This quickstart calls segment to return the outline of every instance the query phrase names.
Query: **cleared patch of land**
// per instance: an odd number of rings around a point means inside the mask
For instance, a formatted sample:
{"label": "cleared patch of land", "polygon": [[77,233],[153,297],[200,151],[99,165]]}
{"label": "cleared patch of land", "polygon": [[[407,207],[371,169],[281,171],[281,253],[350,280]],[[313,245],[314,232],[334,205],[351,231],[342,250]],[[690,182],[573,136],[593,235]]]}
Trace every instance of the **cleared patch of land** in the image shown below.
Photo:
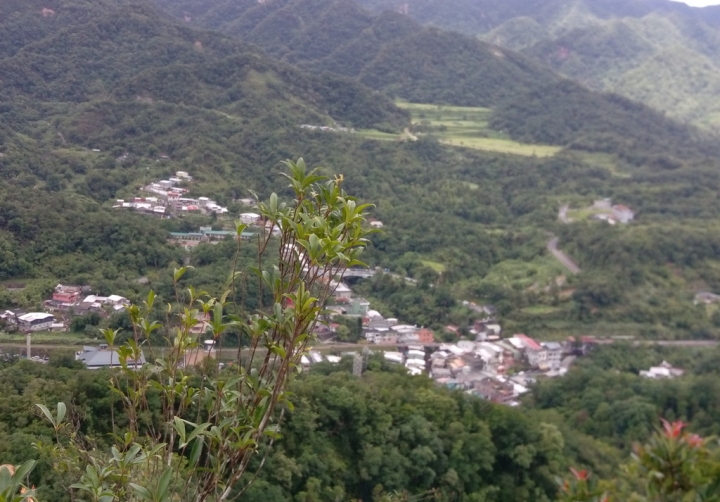
{"label": "cleared patch of land", "polygon": [[568,155],[581,161],[582,163],[592,167],[598,167],[608,170],[612,176],[619,178],[629,178],[633,176],[622,166],[616,155],[598,152],[585,152],[574,150],[567,152]]}
{"label": "cleared patch of land", "polygon": [[561,309],[557,307],[545,305],[533,305],[535,306],[530,306],[522,309],[522,312],[533,315],[546,315],[554,313],[559,311]]}
{"label": "cleared patch of land", "polygon": [[442,273],[446,271],[446,266],[442,263],[429,260],[420,260],[422,264],[434,270],[434,271],[438,273]]}
{"label": "cleared patch of land", "polygon": [[412,132],[406,131],[402,134],[390,134],[372,130],[363,130],[356,132],[365,138],[380,140],[412,140],[416,137],[429,136],[437,138],[441,143],[452,146],[516,155],[544,157],[553,156],[563,149],[557,146],[528,144],[513,141],[505,135],[489,128],[489,121],[492,110],[487,108],[451,106],[402,102],[397,102],[398,106],[412,112]]}

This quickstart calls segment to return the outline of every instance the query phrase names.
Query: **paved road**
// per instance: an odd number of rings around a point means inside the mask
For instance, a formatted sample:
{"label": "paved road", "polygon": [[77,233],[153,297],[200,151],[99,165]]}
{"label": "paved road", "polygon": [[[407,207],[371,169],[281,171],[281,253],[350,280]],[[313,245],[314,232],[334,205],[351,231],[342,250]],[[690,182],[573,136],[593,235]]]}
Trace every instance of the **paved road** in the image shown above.
{"label": "paved road", "polygon": [[548,241],[547,248],[553,255],[564,266],[573,274],[578,274],[582,271],[575,262],[569,257],[564,253],[557,248],[558,241],[558,237],[554,237]]}

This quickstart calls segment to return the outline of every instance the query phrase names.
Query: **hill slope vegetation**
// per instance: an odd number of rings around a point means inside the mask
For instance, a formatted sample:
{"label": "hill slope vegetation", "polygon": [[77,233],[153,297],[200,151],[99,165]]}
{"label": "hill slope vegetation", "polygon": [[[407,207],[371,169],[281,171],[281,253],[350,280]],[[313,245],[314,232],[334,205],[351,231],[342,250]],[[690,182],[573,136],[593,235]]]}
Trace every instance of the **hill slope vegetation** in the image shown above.
{"label": "hill slope vegetation", "polygon": [[554,0],[543,2],[528,0],[497,1],[493,0],[452,0],[448,1],[426,0],[407,2],[400,0],[358,0],[360,5],[379,12],[387,10],[400,12],[423,24],[465,33],[502,47],[519,51],[594,89],[618,93],[667,112],[672,117],[716,131],[720,128],[718,100],[720,89],[720,36],[717,31],[720,20],[720,7],[699,9],[667,0],[646,1],[582,0]]}

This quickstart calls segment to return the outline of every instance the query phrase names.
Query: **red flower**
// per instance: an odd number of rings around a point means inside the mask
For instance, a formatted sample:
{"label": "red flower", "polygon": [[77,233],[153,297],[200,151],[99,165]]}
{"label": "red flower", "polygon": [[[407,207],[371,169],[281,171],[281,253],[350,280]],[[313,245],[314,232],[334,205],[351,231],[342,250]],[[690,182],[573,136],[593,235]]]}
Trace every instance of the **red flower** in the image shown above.
{"label": "red flower", "polygon": [[697,434],[694,434],[690,435],[686,435],[685,440],[690,446],[696,448],[702,446],[704,443],[704,439],[698,435]]}
{"label": "red flower", "polygon": [[587,480],[589,477],[587,470],[583,470],[579,471],[573,468],[569,468],[577,480],[582,481]]}
{"label": "red flower", "polygon": [[664,419],[661,419],[665,432],[666,437],[671,438],[676,438],[681,435],[682,430],[687,424],[681,421],[676,421],[671,423]]}

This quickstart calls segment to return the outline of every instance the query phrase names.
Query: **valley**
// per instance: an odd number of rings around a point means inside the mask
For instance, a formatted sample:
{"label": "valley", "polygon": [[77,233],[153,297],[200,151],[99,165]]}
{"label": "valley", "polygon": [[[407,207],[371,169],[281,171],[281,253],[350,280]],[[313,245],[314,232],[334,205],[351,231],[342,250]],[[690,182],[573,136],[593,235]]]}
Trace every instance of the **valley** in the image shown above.
{"label": "valley", "polygon": [[[226,496],[251,501],[565,501],[559,480],[587,472],[620,501],[646,496],[643,474],[623,470],[634,444],[650,444],[662,436],[658,416],[708,438],[720,433],[720,349],[720,146],[716,134],[720,14],[716,7],[699,12],[663,1],[418,0],[410,4],[383,0],[9,0],[0,4],[0,188],[0,377],[7,390],[0,398],[0,463],[38,462],[12,489],[37,485],[37,500],[67,502],[83,496],[67,483],[90,483],[89,464],[108,467],[103,489],[116,491],[111,502],[139,502],[146,486],[154,500],[228,500],[219,492],[238,473]],[[692,482],[712,495],[720,456],[713,442],[682,434],[674,438],[708,461],[693,466]],[[140,457],[125,474],[112,469],[136,445],[164,452]],[[43,358],[24,360],[28,340]]]}

